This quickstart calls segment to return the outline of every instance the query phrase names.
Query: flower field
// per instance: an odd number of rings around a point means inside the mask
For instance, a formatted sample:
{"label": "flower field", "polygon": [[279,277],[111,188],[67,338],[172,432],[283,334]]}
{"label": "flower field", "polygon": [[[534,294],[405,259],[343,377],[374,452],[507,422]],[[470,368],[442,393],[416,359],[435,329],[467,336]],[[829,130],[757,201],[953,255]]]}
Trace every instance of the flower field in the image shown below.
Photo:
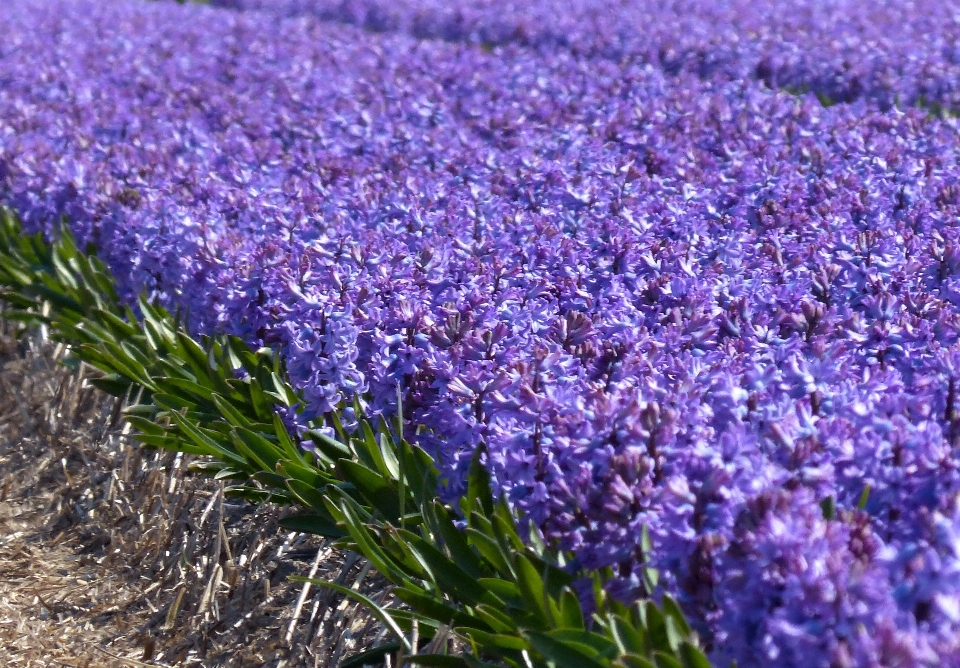
{"label": "flower field", "polygon": [[715,667],[960,666],[960,226],[960,139],[953,109],[960,109],[960,7],[953,3],[820,1],[526,2],[403,0],[220,0],[221,7],[114,0],[7,0],[0,15],[0,199],[21,216],[28,231],[55,232],[61,220],[106,263],[131,305],[141,292],[181,316],[192,335],[226,333],[279,351],[303,405],[283,415],[301,433],[335,411],[350,427],[356,399],[366,415],[395,417],[399,386],[406,428],[440,467],[440,497],[452,503],[465,492],[471,459],[482,442],[494,487],[581,569],[613,568],[607,591],[624,602],[668,593],[678,601]]}
{"label": "flower field", "polygon": [[879,1],[865,4],[849,0],[794,0],[787,5],[770,0],[673,0],[655,3],[620,0],[600,4],[594,0],[540,0],[536,2],[506,3],[496,0],[467,0],[456,3],[428,0],[210,0],[213,5],[245,10],[261,10],[284,16],[306,15],[362,27],[375,32],[402,32],[418,37],[493,46],[515,44],[546,52],[566,49],[577,55],[651,64],[669,73],[688,72],[705,78],[756,79],[773,86],[815,91],[834,100],[852,101],[867,96],[888,108],[895,102],[957,106],[960,23],[953,3]]}

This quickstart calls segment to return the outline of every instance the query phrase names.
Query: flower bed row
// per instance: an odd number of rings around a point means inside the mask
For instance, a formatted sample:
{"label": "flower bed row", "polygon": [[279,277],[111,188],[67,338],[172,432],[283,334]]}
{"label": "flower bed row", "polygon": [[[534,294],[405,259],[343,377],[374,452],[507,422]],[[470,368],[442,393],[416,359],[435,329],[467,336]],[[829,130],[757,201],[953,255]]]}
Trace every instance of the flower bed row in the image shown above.
{"label": "flower bed row", "polygon": [[[122,401],[124,419],[138,430],[137,438],[144,446],[199,456],[191,468],[232,482],[223,492],[257,502],[272,501],[300,509],[280,522],[282,527],[335,539],[335,546],[361,554],[392,584],[390,595],[406,604],[404,608],[384,606],[339,582],[300,577],[292,579],[332,589],[368,607],[393,639],[341,661],[342,668],[383,663],[389,654],[396,663],[445,668],[710,668],[676,601],[665,596],[660,605],[648,600],[626,605],[605,593],[610,569],[587,571],[571,565],[571,556],[545,544],[539,531],[494,496],[479,448],[471,465],[468,489],[455,506],[437,499],[437,470],[429,455],[405,439],[403,418],[370,420],[358,413],[359,429],[347,434],[335,412],[326,417],[336,427],[333,439],[309,425],[309,448],[298,447],[276,409],[282,406],[301,413],[303,400],[287,380],[282,360],[270,348],[253,349],[233,335],[193,338],[169,312],[141,297],[136,313],[120,299],[111,272],[96,257],[81,251],[66,226],[56,231],[52,240],[25,233],[15,213],[0,209],[0,295],[4,319],[44,328],[44,334],[68,347],[68,365],[87,364],[104,373],[90,382]],[[450,652],[450,633],[460,640],[459,651]]]}
{"label": "flower bed row", "polygon": [[402,32],[422,38],[460,41],[491,46],[517,44],[547,52],[566,49],[578,55],[648,63],[672,73],[685,72],[706,78],[755,79],[769,86],[814,91],[834,101],[873,100],[886,107],[921,103],[959,109],[960,91],[957,83],[960,70],[960,17],[954,4],[924,0],[909,3],[887,0],[866,3],[855,0],[795,0],[785,4],[774,0],[674,0],[652,3],[641,0],[531,0],[505,3],[499,0],[468,0],[451,4],[440,0],[211,0],[214,5],[236,9],[264,11],[283,16],[309,15],[381,32]]}
{"label": "flower bed row", "polygon": [[[427,428],[416,440],[438,462],[446,500],[462,494],[477,445],[485,442],[494,485],[582,568],[614,567],[609,593],[628,600],[663,590],[675,594],[719,664],[804,666],[914,664],[957,657],[960,598],[956,447],[958,440],[958,180],[956,124],[915,111],[887,113],[868,103],[822,107],[816,99],[771,92],[762,83],[666,74],[645,64],[512,46],[489,52],[468,43],[421,41],[404,34],[374,34],[304,16],[270,19],[261,14],[156,4],[15,0],[0,19],[0,162],[3,201],[21,212],[29,229],[51,231],[66,214],[81,242],[95,245],[131,303],[140,290],[182,314],[193,333],[226,332],[279,349],[307,411],[287,415],[290,426],[342,409],[348,423],[358,396],[368,414],[391,416],[399,383],[409,424]],[[662,573],[656,585],[645,575],[652,564]]]}

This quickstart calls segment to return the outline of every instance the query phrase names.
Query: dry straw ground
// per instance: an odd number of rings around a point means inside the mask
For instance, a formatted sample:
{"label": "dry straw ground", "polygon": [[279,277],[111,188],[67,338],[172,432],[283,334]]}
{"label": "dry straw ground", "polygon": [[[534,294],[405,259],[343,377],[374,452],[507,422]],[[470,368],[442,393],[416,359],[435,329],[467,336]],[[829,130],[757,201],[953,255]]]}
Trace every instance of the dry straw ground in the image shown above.
{"label": "dry straw ground", "polygon": [[317,538],[283,531],[276,526],[283,509],[258,507],[221,496],[221,484],[187,471],[188,462],[176,454],[141,449],[125,432],[118,402],[96,391],[87,381],[93,370],[70,371],[60,363],[66,353],[34,331],[23,333],[0,321],[0,667],[222,666],[335,667],[346,656],[384,637],[368,613],[331,592],[288,581],[289,574],[314,575],[356,587],[380,602],[390,594],[378,576],[353,555],[333,549]]}

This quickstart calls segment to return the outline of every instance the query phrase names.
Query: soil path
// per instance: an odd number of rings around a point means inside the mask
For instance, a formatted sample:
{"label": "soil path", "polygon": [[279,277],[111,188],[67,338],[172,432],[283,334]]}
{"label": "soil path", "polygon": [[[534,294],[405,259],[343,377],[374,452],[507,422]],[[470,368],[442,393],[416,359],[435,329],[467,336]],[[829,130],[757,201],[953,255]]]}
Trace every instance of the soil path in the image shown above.
{"label": "soil path", "polygon": [[65,352],[34,333],[21,333],[0,322],[0,667],[229,666],[291,668],[338,665],[341,659],[378,641],[384,635],[367,613],[328,591],[289,582],[290,573],[311,574],[361,588],[380,601],[389,595],[382,582],[357,558],[328,547],[321,539],[280,531],[276,525],[282,511],[223,498],[220,484],[187,471],[189,462],[177,454],[140,449],[125,433],[118,402],[100,393],[87,382],[91,369],[70,370],[63,363]]}

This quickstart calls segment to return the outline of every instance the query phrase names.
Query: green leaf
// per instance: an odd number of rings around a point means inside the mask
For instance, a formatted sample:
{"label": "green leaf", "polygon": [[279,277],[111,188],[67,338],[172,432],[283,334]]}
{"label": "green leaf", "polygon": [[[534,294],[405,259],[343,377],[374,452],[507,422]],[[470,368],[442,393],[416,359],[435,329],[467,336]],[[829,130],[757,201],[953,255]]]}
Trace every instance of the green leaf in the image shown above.
{"label": "green leaf", "polygon": [[500,605],[504,604],[490,590],[483,587],[456,563],[431,544],[409,531],[405,530],[400,530],[396,533],[402,538],[408,549],[412,551],[423,565],[436,578],[436,582],[444,592],[459,599],[461,604],[472,605],[483,602],[493,605]]}
{"label": "green leaf", "polygon": [[412,649],[405,635],[389,612],[374,601],[357,591],[335,583],[313,578],[309,578],[298,576],[290,576],[290,580],[309,583],[321,587],[331,589],[359,602],[370,610],[384,626],[394,634],[402,644],[404,649],[408,651]]}
{"label": "green leaf", "polygon": [[502,664],[496,664],[482,661],[468,654],[464,654],[462,657],[469,667],[470,668],[502,668]]}
{"label": "green leaf", "polygon": [[397,652],[402,645],[398,642],[383,644],[353,655],[344,660],[339,664],[340,668],[359,668],[366,665],[376,665],[384,663],[384,657]]}
{"label": "green leaf", "polygon": [[464,532],[456,527],[447,508],[438,499],[433,502],[424,505],[423,511],[430,527],[440,538],[454,560],[470,577],[477,579],[489,574],[478,554],[470,545]]}
{"label": "green leaf", "polygon": [[115,373],[111,373],[99,378],[91,378],[89,383],[99,390],[115,397],[123,397],[130,390],[131,382],[128,378]]}
{"label": "green leaf", "polygon": [[820,504],[824,519],[830,521],[836,518],[836,508],[834,496],[828,496],[821,501]]}
{"label": "green leaf", "polygon": [[677,624],[673,617],[665,617],[665,623],[668,641],[668,646],[670,651],[675,653],[684,639],[677,626]]}
{"label": "green leaf", "polygon": [[420,641],[429,640],[439,629],[441,624],[428,616],[421,615],[415,612],[409,610],[399,609],[391,609],[391,613],[394,619],[401,628],[409,634],[412,630],[414,621],[416,622],[418,629]]}
{"label": "green leaf", "polygon": [[170,417],[194,444],[206,452],[202,453],[210,455],[238,466],[244,470],[248,470],[248,466],[245,460],[224,447],[208,434],[193,424],[185,417],[176,412],[169,412]]}
{"label": "green leaf", "polygon": [[[143,420],[153,424],[155,428],[163,430],[166,429],[159,424],[155,424],[157,416],[161,411],[155,404],[139,402],[129,405],[122,409],[122,414],[125,419],[130,418],[137,420]],[[139,427],[135,422],[134,427]]]}
{"label": "green leaf", "polygon": [[633,654],[625,654],[620,657],[614,665],[621,666],[624,668],[657,668],[654,663],[644,657]]}
{"label": "green leaf", "polygon": [[654,660],[657,668],[683,668],[683,665],[674,657],[664,652],[654,652]]}
{"label": "green leaf", "polygon": [[656,606],[652,601],[646,601],[640,604],[645,608],[647,632],[653,649],[669,651],[675,649],[672,645],[667,622],[668,620]]}
{"label": "green leaf", "polygon": [[348,531],[360,551],[382,575],[395,584],[402,584],[410,582],[406,574],[395,565],[393,561],[378,544],[371,532],[359,518],[356,512],[355,503],[351,504],[350,500],[344,499],[339,505],[339,509],[343,516]]}
{"label": "green leaf", "polygon": [[[350,443],[353,447],[353,453],[360,463],[372,469],[382,471],[386,469],[385,464],[382,460],[379,446],[372,428],[368,420],[363,419],[359,420],[360,430],[360,436],[351,439]],[[358,405],[356,409],[358,415],[363,414]]]}
{"label": "green leaf", "polygon": [[215,480],[222,480],[226,479],[233,480],[245,480],[249,478],[249,474],[232,467],[225,466],[212,475]]}
{"label": "green leaf", "polygon": [[497,502],[494,513],[490,516],[494,536],[500,544],[505,553],[524,553],[525,545],[517,530],[515,519],[513,513],[504,497]]}
{"label": "green leaf", "polygon": [[557,567],[556,563],[552,559],[548,561],[535,554],[531,549],[525,549],[524,554],[543,579],[545,589],[548,595],[553,598],[558,598],[564,587],[571,585],[574,581],[573,575]]}
{"label": "green leaf", "polygon": [[500,633],[490,633],[471,628],[462,630],[465,635],[485,648],[494,648],[518,651],[522,651],[530,648],[531,643],[522,637],[516,635]]}
{"label": "green leaf", "polygon": [[284,489],[286,486],[287,478],[279,474],[261,470],[253,473],[251,477],[266,488],[271,489]]}
{"label": "green leaf", "polygon": [[392,479],[400,480],[400,465],[397,456],[397,447],[385,424],[379,429],[378,438],[378,446],[379,458],[383,465],[380,470],[383,475]]}
{"label": "green leaf", "polygon": [[203,384],[205,380],[209,379],[211,370],[208,364],[208,358],[207,354],[197,342],[182,330],[178,330],[176,336],[178,347],[182,354],[183,360],[191,367],[198,382]]}
{"label": "green leaf", "polygon": [[[349,437],[345,430],[339,417],[339,410],[335,410],[324,416],[325,419],[333,429],[337,438],[341,444],[345,444],[349,441]],[[341,408],[345,405],[341,404]]]}
{"label": "green leaf", "polygon": [[342,443],[325,435],[321,432],[315,430],[311,430],[306,433],[318,449],[329,457],[334,463],[342,459],[348,459],[352,457],[352,453],[348,447]]}
{"label": "green leaf", "polygon": [[150,448],[158,448],[170,451],[202,456],[207,454],[207,451],[192,445],[174,436],[155,436],[144,434],[138,434],[134,436],[138,442],[143,445]]}
{"label": "green leaf", "polygon": [[236,470],[223,462],[217,461],[202,461],[198,462],[194,462],[189,465],[189,470],[211,476],[215,476],[225,471],[230,472],[236,472]]}
{"label": "green leaf", "polygon": [[153,395],[153,402],[161,408],[167,411],[174,412],[194,411],[199,407],[197,402],[183,397],[177,394],[170,394],[162,392],[158,392]]}
{"label": "green leaf", "polygon": [[465,517],[470,517],[472,513],[476,511],[488,517],[492,516],[494,512],[489,475],[482,463],[482,459],[486,452],[486,447],[482,443],[475,450],[471,460],[468,477],[468,486],[467,493],[461,500],[461,509]]}
{"label": "green leaf", "polygon": [[437,469],[429,455],[420,448],[412,446],[407,441],[402,441],[399,445],[399,456],[402,461],[402,466],[404,473],[404,486],[409,489],[416,502],[422,504],[428,503],[435,498],[438,485]]}
{"label": "green leaf", "polygon": [[683,668],[712,668],[710,663],[705,654],[698,648],[689,642],[684,641],[679,648],[679,652]]}
{"label": "green leaf", "polygon": [[394,589],[394,595],[417,613],[427,616],[441,623],[449,625],[477,627],[479,625],[489,628],[484,621],[430,595],[402,587]]}
{"label": "green leaf", "polygon": [[629,620],[617,615],[611,615],[609,620],[611,633],[622,653],[630,653],[643,655],[649,653],[650,649],[645,630],[640,626],[632,624]]}
{"label": "green leaf", "polygon": [[124,348],[112,341],[103,341],[101,347],[109,356],[109,362],[110,370],[126,377],[131,380],[136,382],[143,386],[151,389],[155,389],[153,381],[148,375],[144,366],[127,354]]}
{"label": "green leaf", "polygon": [[244,454],[266,472],[274,472],[283,454],[278,446],[272,443],[259,433],[243,427],[236,427],[231,434],[231,440],[238,450]]}
{"label": "green leaf", "polygon": [[291,478],[286,481],[286,487],[302,504],[320,513],[326,514],[326,502],[330,497],[313,486],[303,482],[299,479]]}
{"label": "green leaf", "polygon": [[301,465],[305,464],[305,461],[302,450],[296,445],[290,437],[287,428],[279,414],[274,412],[272,417],[274,426],[274,433],[283,452],[291,459]]}
{"label": "green leaf", "polygon": [[295,479],[308,486],[315,488],[323,488],[330,484],[334,483],[337,481],[326,472],[316,468],[288,460],[283,460],[278,463],[276,469],[278,472],[290,479]]}
{"label": "green leaf", "polygon": [[484,557],[498,575],[514,581],[515,577],[513,566],[508,560],[508,556],[503,553],[499,544],[490,536],[472,527],[468,527],[464,531],[470,544]]}
{"label": "green leaf", "polygon": [[161,436],[167,435],[167,430],[163,427],[153,422],[152,420],[138,416],[127,414],[124,419],[131,425],[131,427],[142,435]]}
{"label": "green leaf", "polygon": [[502,607],[496,607],[484,604],[474,607],[473,613],[477,616],[488,626],[494,631],[500,633],[517,631],[517,623],[503,611]]}
{"label": "green leaf", "polygon": [[234,485],[223,488],[226,496],[241,498],[257,503],[277,502],[278,503],[290,503],[292,498],[269,490],[243,485]]}
{"label": "green leaf", "polygon": [[260,383],[256,378],[252,378],[248,386],[254,416],[261,421],[272,420],[275,410],[275,405],[264,391]]}
{"label": "green leaf", "polygon": [[519,608],[523,606],[523,599],[519,589],[515,583],[505,580],[497,578],[480,578],[477,581],[480,586],[487,589],[507,604]]}
{"label": "green leaf", "polygon": [[555,640],[566,643],[573,643],[580,646],[588,647],[602,657],[608,659],[612,659],[618,655],[618,645],[606,637],[591,631],[580,629],[555,629],[547,632],[547,635]]}
{"label": "green leaf", "polygon": [[541,621],[543,629],[556,624],[557,620],[553,619],[550,609],[547,604],[547,597],[543,581],[536,569],[523,554],[517,553],[514,557],[514,562],[517,572],[517,586],[525,605],[526,610],[536,615]]}
{"label": "green leaf", "polygon": [[530,631],[526,634],[534,650],[556,664],[557,668],[605,668],[604,663],[596,658],[598,654],[591,647],[573,642],[557,640],[544,633]]}
{"label": "green leaf", "polygon": [[156,380],[156,385],[160,391],[169,394],[177,394],[178,392],[185,392],[190,400],[195,402],[199,400],[206,401],[212,401],[212,390],[209,388],[187,379],[183,378],[161,377]]}
{"label": "green leaf", "polygon": [[253,423],[242,414],[237,408],[218,393],[212,393],[211,399],[225,420],[234,426],[249,429],[253,427]]}
{"label": "green leaf", "polygon": [[286,407],[292,407],[299,403],[300,399],[290,386],[289,384],[283,382],[277,373],[273,372],[271,375],[274,381],[275,391],[278,400]]}
{"label": "green leaf", "polygon": [[[659,573],[656,569],[649,567],[643,567],[642,572],[643,581],[647,592],[651,594],[657,590],[659,582]],[[644,524],[641,531],[641,549],[645,560],[649,560],[649,556],[653,550],[652,540],[651,540],[648,527]]]}
{"label": "green leaf", "polygon": [[665,614],[671,618],[674,622],[678,631],[682,636],[686,637],[691,634],[691,629],[685,618],[681,608],[674,598],[666,594],[662,600],[661,605]]}
{"label": "green leaf", "polygon": [[373,470],[361,464],[344,459],[338,462],[337,467],[345,480],[352,483],[365,500],[382,513],[386,520],[394,524],[398,524],[400,516],[398,494],[395,486],[391,484],[384,477]]}
{"label": "green leaf", "polygon": [[91,314],[97,318],[104,327],[108,327],[117,339],[133,338],[141,333],[140,328],[133,324],[124,320],[116,315],[107,310],[101,309],[97,309]]}
{"label": "green leaf", "polygon": [[585,622],[579,600],[575,592],[570,587],[565,587],[561,593],[560,602],[560,618],[559,623],[561,627],[568,628],[585,628]]}

